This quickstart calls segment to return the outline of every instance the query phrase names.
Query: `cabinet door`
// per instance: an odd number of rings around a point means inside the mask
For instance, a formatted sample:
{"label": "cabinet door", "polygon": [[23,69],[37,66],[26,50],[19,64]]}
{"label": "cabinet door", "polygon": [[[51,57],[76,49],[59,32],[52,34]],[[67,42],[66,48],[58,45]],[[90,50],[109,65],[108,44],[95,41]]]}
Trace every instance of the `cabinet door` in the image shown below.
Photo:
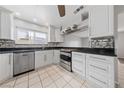
{"label": "cabinet door", "polygon": [[60,50],[54,50],[54,54],[53,57],[54,55],[54,59],[53,63],[59,63],[60,61]]}
{"label": "cabinet door", "polygon": [[10,13],[6,12],[2,12],[0,13],[1,17],[1,21],[0,19],[1,23],[0,25],[1,25],[0,31],[1,29],[1,31],[0,35],[1,33],[0,38],[5,39],[11,39],[11,18]]}
{"label": "cabinet door", "polygon": [[0,81],[6,80],[6,79],[10,78],[11,72],[11,65],[10,54],[0,54]]}
{"label": "cabinet door", "polygon": [[102,5],[104,6],[99,5],[101,6],[93,6],[91,7],[90,16],[90,28],[91,26],[90,31],[91,29],[90,35],[93,37],[106,36],[108,34],[109,30],[109,10],[108,6]]}
{"label": "cabinet door", "polygon": [[60,29],[55,29],[55,42],[63,42],[63,37],[60,33]]}
{"label": "cabinet door", "polygon": [[47,59],[47,64],[52,64],[53,62],[53,50],[48,50],[47,52],[47,56],[46,61]]}
{"label": "cabinet door", "polygon": [[48,42],[55,42],[55,28],[51,26],[49,26],[48,35]]}
{"label": "cabinet door", "polygon": [[33,70],[35,67],[34,68],[35,64],[34,60],[35,61],[34,53],[30,53],[29,55],[28,53],[28,60],[29,64],[28,62],[29,66],[29,70]]}
{"label": "cabinet door", "polygon": [[41,67],[45,65],[45,51],[38,51],[36,52],[35,53],[35,68],[37,68]]}
{"label": "cabinet door", "polygon": [[82,76],[82,78],[86,79],[85,78],[85,67],[86,69],[85,64],[85,54],[76,52],[72,52],[72,70]]}

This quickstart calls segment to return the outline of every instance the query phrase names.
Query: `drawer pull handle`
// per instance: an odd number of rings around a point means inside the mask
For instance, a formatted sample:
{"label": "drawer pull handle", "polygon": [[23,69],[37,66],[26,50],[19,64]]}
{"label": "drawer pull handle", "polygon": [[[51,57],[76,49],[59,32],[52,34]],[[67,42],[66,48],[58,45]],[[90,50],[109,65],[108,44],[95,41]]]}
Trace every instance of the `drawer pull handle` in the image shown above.
{"label": "drawer pull handle", "polygon": [[105,71],[107,70],[93,65],[89,65],[91,66]]}
{"label": "drawer pull handle", "polygon": [[98,79],[91,75],[90,76],[90,77],[96,80],[105,84],[107,83],[105,82],[104,82]]}
{"label": "drawer pull handle", "polygon": [[100,58],[91,56],[89,57],[101,60],[105,60],[103,61],[107,60],[104,58]]}

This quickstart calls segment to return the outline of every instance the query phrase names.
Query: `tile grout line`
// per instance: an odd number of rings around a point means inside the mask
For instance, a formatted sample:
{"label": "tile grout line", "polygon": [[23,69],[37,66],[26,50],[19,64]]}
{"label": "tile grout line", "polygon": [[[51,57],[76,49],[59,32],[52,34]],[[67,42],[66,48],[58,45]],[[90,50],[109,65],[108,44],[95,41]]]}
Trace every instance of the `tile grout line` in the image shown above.
{"label": "tile grout line", "polygon": [[[66,83],[62,88],[64,88],[68,84],[73,88],[70,84],[69,82],[71,81],[72,79],[71,80],[67,82],[64,78],[63,75],[59,75],[63,77],[60,77],[60,78],[63,78]],[[59,69],[64,70],[58,66]],[[71,75],[68,75],[73,78]],[[55,79],[58,80],[59,78],[58,79]],[[66,70],[65,70],[66,71]],[[58,72],[57,72],[58,73]],[[55,80],[54,81],[55,81]],[[55,84],[56,84],[56,83]],[[56,86],[57,86],[57,85]]]}
{"label": "tile grout line", "polygon": [[28,89],[29,87],[29,72],[28,74]]}
{"label": "tile grout line", "polygon": [[[58,87],[55,82],[55,80],[53,80],[49,74],[48,75],[52,80],[56,86],[58,89]],[[47,73],[48,73],[48,72],[47,71]],[[57,80],[57,79],[56,78],[56,80]]]}
{"label": "tile grout line", "polygon": [[[64,78],[63,78],[67,83],[68,84],[73,88],[70,84],[69,82],[72,82],[70,81],[73,79],[74,79],[80,83],[77,79],[74,78],[74,76],[72,76],[69,74],[70,77],[72,77],[72,79],[69,81],[67,82]],[[80,89],[81,87],[84,83],[85,81],[81,84]]]}
{"label": "tile grout line", "polygon": [[46,73],[47,73],[49,77],[52,81],[49,85],[53,83],[56,85],[57,88],[56,82],[55,84],[55,80],[51,79],[53,78],[48,74],[48,70]]}
{"label": "tile grout line", "polygon": [[[64,85],[63,88],[68,84],[72,87],[69,83],[70,82],[68,82],[62,77],[67,84]],[[71,80],[70,79],[70,81],[71,81]]]}
{"label": "tile grout line", "polygon": [[17,79],[17,77],[16,77],[13,87],[14,89]]}
{"label": "tile grout line", "polygon": [[83,85],[84,87],[84,85],[86,81],[84,81],[81,86],[80,89]]}
{"label": "tile grout line", "polygon": [[40,79],[41,87],[43,88],[42,80],[41,80],[39,72],[37,71],[39,79]]}
{"label": "tile grout line", "polygon": [[[51,78],[53,82],[49,84],[49,85],[53,83],[55,84],[57,88],[58,88],[55,82],[55,81],[59,79],[58,77],[56,80],[54,80],[50,77],[52,76],[48,74],[48,69],[46,72],[50,78],[50,80]],[[54,70],[57,74],[58,72]],[[54,69],[53,67],[52,69]],[[43,80],[44,80],[44,79],[43,78]]]}
{"label": "tile grout line", "polygon": [[[39,76],[38,75],[38,71],[33,72],[36,74],[37,74],[37,79]],[[32,86],[39,82],[40,81],[37,82],[35,82],[35,83],[31,85]],[[29,77],[29,81],[30,83],[30,80],[34,78],[33,76],[31,79]],[[30,84],[29,83],[29,88],[30,88]],[[40,78],[38,79],[40,80]]]}

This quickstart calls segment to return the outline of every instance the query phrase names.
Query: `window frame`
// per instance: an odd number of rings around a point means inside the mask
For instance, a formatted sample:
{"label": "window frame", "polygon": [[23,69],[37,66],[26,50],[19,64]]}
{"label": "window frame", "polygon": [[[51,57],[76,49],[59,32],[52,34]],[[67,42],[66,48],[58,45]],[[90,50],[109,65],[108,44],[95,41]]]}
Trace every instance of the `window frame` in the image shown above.
{"label": "window frame", "polygon": [[[48,44],[47,39],[48,39],[47,35],[48,37],[48,33],[46,32],[39,31],[31,29],[29,29],[21,27],[16,27],[15,31],[14,38],[17,44],[19,44],[18,41],[26,41],[24,42],[28,41],[26,42],[31,41],[32,43],[30,44]],[[46,34],[46,38],[45,43],[34,43],[38,41],[34,41],[36,40],[35,34],[37,33],[41,33]],[[27,32],[28,34],[28,39],[24,39],[22,40],[18,38],[17,34],[19,30],[17,29],[21,29]],[[33,33],[33,36],[30,35],[30,33]],[[29,44],[28,42],[27,44]],[[22,44],[22,43],[21,42],[21,44]]]}

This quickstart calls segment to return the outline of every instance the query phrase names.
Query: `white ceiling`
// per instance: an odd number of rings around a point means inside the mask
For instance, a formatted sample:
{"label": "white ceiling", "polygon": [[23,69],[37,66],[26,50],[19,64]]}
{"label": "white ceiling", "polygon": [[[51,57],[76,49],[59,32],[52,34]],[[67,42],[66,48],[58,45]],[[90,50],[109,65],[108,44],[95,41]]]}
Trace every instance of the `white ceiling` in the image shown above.
{"label": "white ceiling", "polygon": [[74,10],[78,7],[80,6],[78,5],[66,5],[66,15],[64,17],[60,17],[58,12],[57,5],[3,5],[2,7],[6,8],[14,12],[15,14],[15,12],[19,12],[20,14],[20,16],[18,17],[20,17],[27,20],[33,21],[34,17],[35,18],[38,20],[37,23],[43,25],[47,25],[49,24],[57,26],[64,26],[64,27],[69,25],[80,19],[78,14],[76,15],[73,14]]}

